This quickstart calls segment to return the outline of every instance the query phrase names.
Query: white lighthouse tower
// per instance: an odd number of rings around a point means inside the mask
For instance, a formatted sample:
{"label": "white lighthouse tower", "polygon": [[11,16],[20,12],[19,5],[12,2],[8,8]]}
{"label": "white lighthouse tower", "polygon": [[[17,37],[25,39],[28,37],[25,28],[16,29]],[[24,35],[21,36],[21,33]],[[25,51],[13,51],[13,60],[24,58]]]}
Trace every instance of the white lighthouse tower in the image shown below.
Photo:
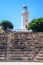
{"label": "white lighthouse tower", "polygon": [[27,30],[28,20],[28,13],[27,6],[25,5],[23,5],[22,16],[22,31],[29,31]]}

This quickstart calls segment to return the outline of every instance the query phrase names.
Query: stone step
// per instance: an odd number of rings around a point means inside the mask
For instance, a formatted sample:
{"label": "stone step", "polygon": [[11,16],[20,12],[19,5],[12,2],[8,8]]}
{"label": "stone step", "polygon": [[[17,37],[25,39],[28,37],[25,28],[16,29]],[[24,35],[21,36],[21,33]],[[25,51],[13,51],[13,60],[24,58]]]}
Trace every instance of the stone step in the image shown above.
{"label": "stone step", "polygon": [[35,48],[31,47],[33,48],[30,47],[29,48],[21,49],[16,49],[18,48],[14,49],[8,49],[11,51],[30,51],[39,50],[41,48]]}
{"label": "stone step", "polygon": [[43,57],[43,54],[40,54],[37,56],[42,57]]}
{"label": "stone step", "polygon": [[11,60],[32,60],[34,58],[30,57],[10,57]]}
{"label": "stone step", "polygon": [[6,50],[1,50],[0,53],[4,52],[5,54]]}
{"label": "stone step", "polygon": [[4,56],[0,56],[1,57],[5,57],[5,54]]}
{"label": "stone step", "polygon": [[5,54],[0,54],[0,56],[5,56]]}
{"label": "stone step", "polygon": [[39,53],[42,54],[43,54],[43,53],[42,49]]}
{"label": "stone step", "polygon": [[33,54],[38,53],[39,49],[38,51],[13,51],[13,52],[11,51],[8,53],[13,54]]}
{"label": "stone step", "polygon": [[[32,44],[27,46],[28,47],[39,47],[43,46],[43,45],[36,44]],[[18,48],[18,45],[15,45],[14,48]],[[19,47],[21,47],[20,45]],[[24,45],[24,47],[25,47],[25,46]]]}
{"label": "stone step", "polygon": [[2,59],[3,60],[6,58],[4,57],[0,57],[0,61]]}
{"label": "stone step", "polygon": [[0,50],[0,54],[3,53],[3,54],[7,52],[1,51]]}
{"label": "stone step", "polygon": [[37,57],[37,60],[43,60],[43,57]]}
{"label": "stone step", "polygon": [[7,49],[0,49],[0,51],[5,51]]}
{"label": "stone step", "polygon": [[18,56],[19,57],[23,56],[26,57],[24,56],[29,57],[36,55],[34,54],[10,54],[10,56],[14,56],[14,57]]}
{"label": "stone step", "polygon": [[37,53],[37,52],[32,51],[34,52],[27,51],[23,52],[25,51],[21,51],[19,52],[11,52],[13,53],[9,52],[11,54],[31,54],[29,55]]}
{"label": "stone step", "polygon": [[0,50],[6,50],[8,48],[6,47],[0,47]]}

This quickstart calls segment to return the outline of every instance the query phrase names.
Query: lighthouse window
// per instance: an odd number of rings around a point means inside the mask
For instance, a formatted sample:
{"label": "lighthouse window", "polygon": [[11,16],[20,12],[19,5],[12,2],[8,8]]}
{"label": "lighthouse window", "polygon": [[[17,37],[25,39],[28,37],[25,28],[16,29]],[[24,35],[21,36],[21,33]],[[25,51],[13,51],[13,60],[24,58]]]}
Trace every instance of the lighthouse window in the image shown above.
{"label": "lighthouse window", "polygon": [[27,28],[27,25],[24,26]]}
{"label": "lighthouse window", "polygon": [[26,20],[25,20],[26,22],[28,21]]}

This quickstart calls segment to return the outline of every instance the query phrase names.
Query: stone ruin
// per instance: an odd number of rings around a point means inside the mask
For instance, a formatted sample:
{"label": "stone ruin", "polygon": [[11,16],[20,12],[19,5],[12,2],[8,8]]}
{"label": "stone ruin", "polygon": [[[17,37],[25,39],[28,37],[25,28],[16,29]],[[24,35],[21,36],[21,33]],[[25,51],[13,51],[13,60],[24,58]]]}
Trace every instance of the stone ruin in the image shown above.
{"label": "stone ruin", "polygon": [[27,32],[11,32],[9,33],[0,33],[0,61],[7,61],[12,62],[13,60],[13,62],[17,61],[18,62],[23,62],[21,61],[26,62],[43,62],[43,32],[38,33],[40,32],[29,32],[31,33]]}

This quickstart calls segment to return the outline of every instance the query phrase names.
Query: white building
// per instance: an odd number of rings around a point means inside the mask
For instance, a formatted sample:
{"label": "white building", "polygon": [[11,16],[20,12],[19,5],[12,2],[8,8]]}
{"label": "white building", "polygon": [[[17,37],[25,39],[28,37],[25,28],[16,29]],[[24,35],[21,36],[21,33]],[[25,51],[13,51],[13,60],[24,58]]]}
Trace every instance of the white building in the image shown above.
{"label": "white building", "polygon": [[27,6],[25,5],[23,5],[22,14],[22,31],[29,31],[27,30],[28,20],[28,13]]}

